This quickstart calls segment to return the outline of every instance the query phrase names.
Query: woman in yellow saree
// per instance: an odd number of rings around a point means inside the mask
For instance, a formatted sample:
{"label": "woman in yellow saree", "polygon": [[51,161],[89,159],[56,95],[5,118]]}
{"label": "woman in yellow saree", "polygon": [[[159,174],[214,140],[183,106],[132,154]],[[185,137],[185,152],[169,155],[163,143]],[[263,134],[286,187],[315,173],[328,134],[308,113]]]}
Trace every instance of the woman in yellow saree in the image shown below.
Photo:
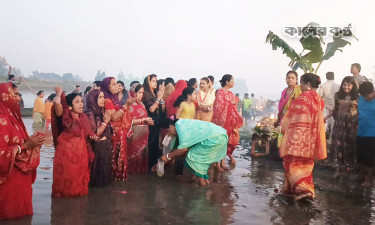
{"label": "woman in yellow saree", "polygon": [[283,193],[290,194],[295,195],[295,199],[312,198],[315,196],[313,179],[312,174],[315,159],[325,159],[327,155],[325,131],[324,120],[322,112],[324,103],[316,92],[316,90],[321,82],[319,76],[308,72],[301,77],[301,90],[304,92],[292,103],[281,124],[281,130],[284,135],[280,147],[280,157],[283,158],[283,163],[285,171],[285,182],[283,186]]}

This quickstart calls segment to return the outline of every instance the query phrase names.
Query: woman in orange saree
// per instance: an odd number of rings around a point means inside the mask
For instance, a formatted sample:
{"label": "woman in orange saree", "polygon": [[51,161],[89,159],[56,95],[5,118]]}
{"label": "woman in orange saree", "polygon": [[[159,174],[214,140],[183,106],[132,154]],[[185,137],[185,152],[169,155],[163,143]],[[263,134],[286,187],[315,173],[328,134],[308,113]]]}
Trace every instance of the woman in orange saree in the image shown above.
{"label": "woman in orange saree", "polygon": [[[222,81],[220,81],[222,88],[217,91],[215,100],[213,108],[213,113],[212,122],[226,129],[229,140],[227,150],[227,154],[230,158],[231,164],[235,164],[235,160],[232,155],[234,150],[239,143],[239,128],[242,126],[243,122],[242,116],[238,113],[236,104],[237,105],[240,99],[228,90],[234,87],[234,79],[232,75],[227,74],[223,76]],[[224,159],[221,164],[222,168],[226,168]]]}
{"label": "woman in orange saree", "polygon": [[44,136],[35,134],[29,137],[27,134],[26,129],[22,120],[19,104],[20,100],[18,88],[10,82],[0,84],[0,220],[17,218],[33,214],[32,199],[32,185],[36,178],[36,169],[39,164],[40,156],[40,147],[44,140]]}
{"label": "woman in orange saree", "polygon": [[313,179],[312,174],[315,159],[325,159],[327,155],[325,129],[324,120],[322,112],[324,104],[316,90],[321,82],[319,76],[308,72],[301,77],[301,88],[303,92],[290,106],[288,111],[284,117],[281,124],[282,133],[284,133],[280,148],[280,157],[283,158],[283,163],[285,171],[285,181],[283,187],[283,193],[295,195],[295,199],[312,198],[315,196]]}
{"label": "woman in orange saree", "polygon": [[73,93],[66,96],[62,93],[62,87],[57,87],[55,96],[52,114],[52,127],[55,143],[55,153],[53,161],[53,173],[52,196],[56,198],[75,197],[83,196],[88,194],[88,186],[90,177],[89,160],[93,155],[90,144],[88,144],[89,135],[92,139],[94,134],[91,129],[89,119],[83,112],[83,102],[82,98],[79,94]]}

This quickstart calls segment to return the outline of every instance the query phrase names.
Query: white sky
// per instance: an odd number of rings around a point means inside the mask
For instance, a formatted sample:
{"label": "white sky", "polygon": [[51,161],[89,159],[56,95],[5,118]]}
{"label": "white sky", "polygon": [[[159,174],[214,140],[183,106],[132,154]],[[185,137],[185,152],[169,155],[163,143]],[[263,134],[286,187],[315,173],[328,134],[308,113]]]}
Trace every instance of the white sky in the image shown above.
{"label": "white sky", "polygon": [[291,38],[282,34],[285,26],[303,26],[313,21],[327,27],[337,26],[342,27],[352,23],[353,33],[359,38],[359,42],[352,40],[352,46],[348,46],[328,61],[323,62],[318,74],[325,80],[326,71],[335,71],[337,83],[345,76],[350,75],[349,71],[351,63],[358,62],[362,65],[362,74],[372,78],[375,70],[374,19],[373,11],[375,7],[375,1],[275,1],[229,1],[179,1],[173,0],[169,1],[141,0],[132,1],[114,0],[1,0],[0,25],[1,29],[0,42],[0,56],[5,56],[9,63],[19,68],[26,75],[37,69],[41,72],[54,72],[60,74],[71,72],[79,75],[86,80],[93,80],[97,70],[105,70],[106,74],[116,76],[121,71],[139,76],[155,73],[162,78],[169,76],[186,79],[193,77],[199,78],[211,74],[218,78],[227,73],[246,79],[250,92],[254,92],[258,96],[277,98],[285,86],[285,73],[290,69],[287,65],[290,60],[279,51],[272,51],[270,45],[265,43],[265,37],[270,29],[287,41],[293,40],[293,46],[300,51],[300,45],[297,38]]}

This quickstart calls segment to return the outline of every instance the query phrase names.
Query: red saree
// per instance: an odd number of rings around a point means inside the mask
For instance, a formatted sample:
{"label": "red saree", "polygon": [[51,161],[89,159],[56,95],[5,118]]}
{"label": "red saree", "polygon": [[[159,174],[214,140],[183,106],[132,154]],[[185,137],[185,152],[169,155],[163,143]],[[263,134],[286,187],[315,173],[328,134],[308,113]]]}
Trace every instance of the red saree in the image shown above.
{"label": "red saree", "polygon": [[[133,135],[128,141],[128,173],[148,173],[148,142],[149,130],[147,125],[133,125],[132,130]],[[147,111],[142,103],[138,104],[139,103],[134,103],[130,108],[130,116],[131,120],[138,119],[147,118]]]}
{"label": "red saree", "polygon": [[39,164],[40,158],[40,146],[33,149],[28,149],[24,150],[19,154],[17,154],[19,150],[17,146],[23,144],[28,137],[21,115],[19,106],[15,99],[15,97],[11,83],[0,84],[0,220],[17,218],[33,214],[32,199],[32,185],[36,178],[36,169]]}
{"label": "red saree", "polygon": [[227,155],[232,155],[234,150],[239,143],[239,128],[242,126],[243,122],[241,115],[238,112],[236,106],[231,103],[234,101],[239,102],[238,97],[234,95],[231,91],[226,92],[222,89],[219,89],[216,94],[216,97],[213,108],[213,113],[212,122],[226,129],[229,140],[228,142]]}
{"label": "red saree", "polygon": [[[125,110],[125,112],[122,117],[122,118],[114,122],[112,120],[111,125],[113,129],[112,144],[112,156],[113,154],[112,160],[113,176],[112,176],[114,180],[126,180],[127,178],[127,134],[130,128],[131,124],[129,117],[129,110]],[[116,105],[109,99],[105,99],[105,109],[108,110],[116,110],[116,111],[120,109],[120,105]]]}
{"label": "red saree", "polygon": [[284,134],[280,148],[280,157],[283,158],[283,162],[286,174],[283,190],[286,193],[307,197],[315,197],[314,186],[312,178],[312,173],[315,159],[325,159],[327,155],[325,129],[322,111],[324,104],[320,97],[316,92],[311,90],[303,93],[291,104],[289,109],[282,121],[281,125],[282,131]]}
{"label": "red saree", "polygon": [[[89,162],[89,158],[92,154],[91,146],[87,142],[87,138],[91,133],[90,124],[86,114],[82,113],[75,119],[65,103],[65,95],[61,95],[61,99],[63,107],[63,114],[61,120],[62,127],[57,127],[55,112],[53,110],[52,125],[55,143],[55,153],[53,163],[53,173],[52,196],[57,198],[64,197],[76,197],[88,194],[88,185],[90,177]],[[55,131],[62,131],[60,133]]]}

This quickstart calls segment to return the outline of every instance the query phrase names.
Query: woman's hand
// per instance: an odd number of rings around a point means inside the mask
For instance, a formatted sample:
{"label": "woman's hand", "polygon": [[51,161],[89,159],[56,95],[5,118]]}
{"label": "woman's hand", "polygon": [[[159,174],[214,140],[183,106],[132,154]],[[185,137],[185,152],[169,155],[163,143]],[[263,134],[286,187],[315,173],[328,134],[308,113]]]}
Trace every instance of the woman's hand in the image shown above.
{"label": "woman's hand", "polygon": [[33,134],[33,135],[29,137],[23,145],[23,148],[28,149],[36,147],[40,145],[42,145],[45,140],[45,136],[37,134]]}
{"label": "woman's hand", "polygon": [[61,96],[62,92],[63,92],[63,88],[60,86],[56,86],[54,89],[57,96]]}
{"label": "woman's hand", "polygon": [[154,125],[154,122],[152,118],[148,117],[143,119],[145,120],[144,121],[149,125]]}
{"label": "woman's hand", "polygon": [[99,137],[94,133],[90,134],[89,137],[90,139],[95,141],[99,139]]}
{"label": "woman's hand", "polygon": [[103,122],[107,123],[108,124],[110,122],[111,118],[111,112],[108,110],[106,110],[103,116]]}

